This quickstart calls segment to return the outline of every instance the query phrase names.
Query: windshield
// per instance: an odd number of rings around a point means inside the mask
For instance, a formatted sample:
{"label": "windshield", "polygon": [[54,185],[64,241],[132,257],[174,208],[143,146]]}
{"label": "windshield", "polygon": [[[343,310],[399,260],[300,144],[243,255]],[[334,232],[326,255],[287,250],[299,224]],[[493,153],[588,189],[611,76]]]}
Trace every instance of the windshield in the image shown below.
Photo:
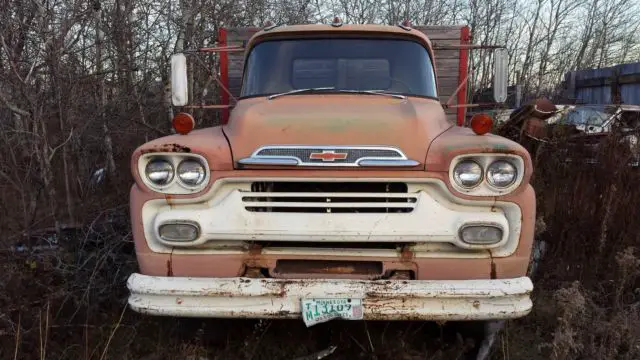
{"label": "windshield", "polygon": [[604,106],[581,106],[568,110],[560,120],[561,124],[581,125],[598,126],[602,126],[611,116],[615,111],[615,109],[611,109]]}
{"label": "windshield", "polygon": [[341,90],[362,91],[375,90],[412,96],[437,97],[434,71],[427,49],[418,43],[406,40],[374,39],[303,39],[299,40],[277,40],[260,43],[253,48],[247,60],[241,97],[274,95],[300,89],[331,88],[322,93]]}

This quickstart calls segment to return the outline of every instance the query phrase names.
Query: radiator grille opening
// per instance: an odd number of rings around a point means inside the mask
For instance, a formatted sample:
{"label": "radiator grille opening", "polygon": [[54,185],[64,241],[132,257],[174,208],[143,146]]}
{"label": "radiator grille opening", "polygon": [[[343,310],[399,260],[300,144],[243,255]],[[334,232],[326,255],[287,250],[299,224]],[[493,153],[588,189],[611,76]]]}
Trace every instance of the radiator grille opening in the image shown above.
{"label": "radiator grille opening", "polygon": [[414,210],[417,200],[417,194],[408,192],[408,187],[406,183],[394,182],[254,182],[251,186],[251,191],[243,194],[242,200],[246,210],[253,212],[283,212],[306,213],[407,213]]}

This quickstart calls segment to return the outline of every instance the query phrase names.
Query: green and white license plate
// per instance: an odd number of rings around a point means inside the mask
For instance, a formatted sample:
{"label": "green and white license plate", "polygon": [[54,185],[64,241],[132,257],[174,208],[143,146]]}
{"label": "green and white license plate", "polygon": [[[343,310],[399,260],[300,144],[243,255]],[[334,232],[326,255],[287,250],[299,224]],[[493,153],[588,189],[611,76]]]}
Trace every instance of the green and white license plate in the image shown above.
{"label": "green and white license plate", "polygon": [[303,321],[307,327],[334,319],[359,320],[363,319],[363,307],[361,299],[339,298],[331,299],[301,299]]}

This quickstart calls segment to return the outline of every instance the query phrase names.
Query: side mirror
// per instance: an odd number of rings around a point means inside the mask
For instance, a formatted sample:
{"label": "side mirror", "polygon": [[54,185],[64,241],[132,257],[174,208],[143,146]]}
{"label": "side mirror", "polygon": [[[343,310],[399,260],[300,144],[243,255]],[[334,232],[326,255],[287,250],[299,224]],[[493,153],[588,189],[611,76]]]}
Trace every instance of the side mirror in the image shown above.
{"label": "side mirror", "polygon": [[495,102],[500,103],[506,102],[507,97],[508,77],[508,57],[506,49],[499,48],[495,50],[494,55],[494,72],[493,95]]}
{"label": "side mirror", "polygon": [[186,56],[181,53],[171,55],[171,86],[172,104],[175,106],[183,106],[188,104],[188,86],[187,69]]}

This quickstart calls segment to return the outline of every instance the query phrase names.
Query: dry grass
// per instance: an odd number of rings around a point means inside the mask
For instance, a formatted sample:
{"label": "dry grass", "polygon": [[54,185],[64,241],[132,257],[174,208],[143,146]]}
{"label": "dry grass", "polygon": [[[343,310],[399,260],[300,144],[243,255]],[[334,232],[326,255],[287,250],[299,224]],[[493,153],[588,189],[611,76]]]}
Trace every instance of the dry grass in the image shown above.
{"label": "dry grass", "polygon": [[[567,144],[561,140],[556,144],[547,144],[538,150],[534,183],[538,199],[538,218],[544,218],[544,230],[539,237],[548,244],[547,255],[540,266],[534,292],[534,310],[530,316],[512,323],[509,343],[503,339],[502,347],[509,349],[510,357],[501,351],[494,351],[494,359],[640,359],[640,320],[639,316],[640,298],[640,257],[636,248],[640,242],[640,169],[627,166],[628,154],[620,143],[620,138],[614,135],[606,139],[596,158],[597,164],[586,164],[579,161],[566,162]],[[571,150],[574,157],[581,160],[587,157],[587,147],[578,147]]]}

